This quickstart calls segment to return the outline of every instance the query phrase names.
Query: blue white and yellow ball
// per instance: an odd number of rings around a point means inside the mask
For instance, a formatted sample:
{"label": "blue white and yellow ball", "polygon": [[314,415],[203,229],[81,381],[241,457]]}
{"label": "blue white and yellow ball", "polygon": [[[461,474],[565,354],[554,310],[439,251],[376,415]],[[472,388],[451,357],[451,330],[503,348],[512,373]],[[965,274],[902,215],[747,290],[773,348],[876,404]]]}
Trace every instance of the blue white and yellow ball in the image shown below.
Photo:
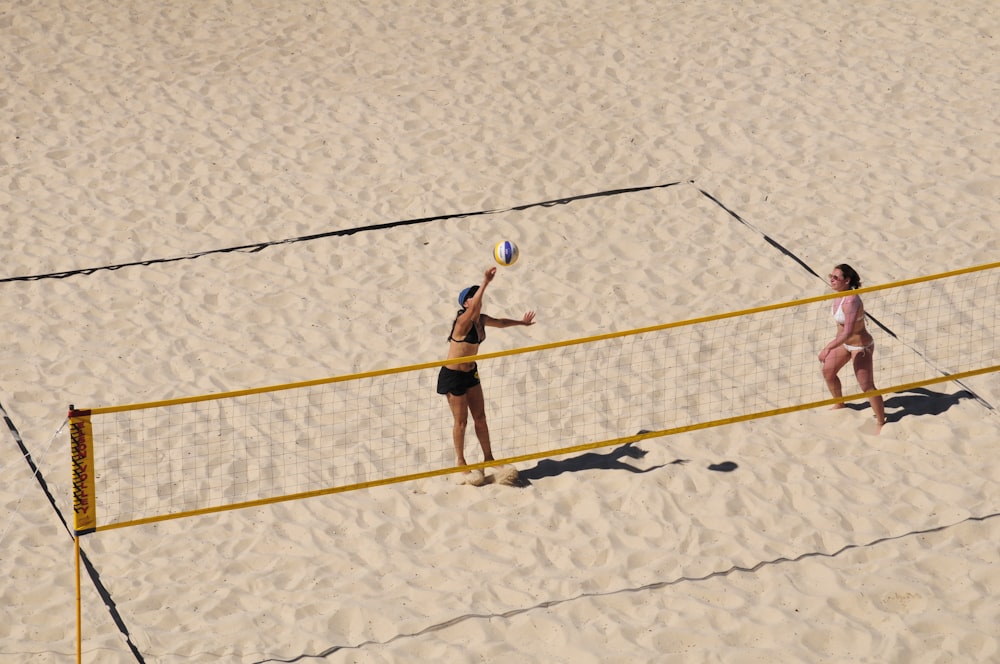
{"label": "blue white and yellow ball", "polygon": [[516,263],[519,257],[519,250],[515,243],[508,240],[497,243],[494,249],[494,257],[497,263],[502,266],[510,266]]}

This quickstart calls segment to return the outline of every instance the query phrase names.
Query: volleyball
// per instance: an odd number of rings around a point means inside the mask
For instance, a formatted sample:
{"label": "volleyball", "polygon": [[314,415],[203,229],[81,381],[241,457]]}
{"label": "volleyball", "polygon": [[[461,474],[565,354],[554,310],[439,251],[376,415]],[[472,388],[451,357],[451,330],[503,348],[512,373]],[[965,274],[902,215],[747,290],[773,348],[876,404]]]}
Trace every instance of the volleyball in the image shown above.
{"label": "volleyball", "polygon": [[494,257],[497,263],[502,266],[511,266],[518,260],[519,254],[518,246],[510,241],[507,240],[497,243],[494,249]]}

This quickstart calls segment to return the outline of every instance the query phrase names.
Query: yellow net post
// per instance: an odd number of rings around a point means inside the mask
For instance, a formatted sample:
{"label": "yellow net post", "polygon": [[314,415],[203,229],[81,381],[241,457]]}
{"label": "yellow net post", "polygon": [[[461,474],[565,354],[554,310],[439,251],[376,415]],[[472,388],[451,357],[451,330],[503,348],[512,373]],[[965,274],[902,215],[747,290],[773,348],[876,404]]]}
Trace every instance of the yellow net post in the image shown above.
{"label": "yellow net post", "polygon": [[95,476],[93,458],[92,431],[89,410],[78,411],[70,404],[68,417],[70,434],[74,517],[74,565],[75,571],[77,664],[82,663],[82,607],[80,561],[81,557],[80,544],[80,536],[94,531],[97,525],[96,514]]}
{"label": "yellow net post", "polygon": [[80,543],[80,535],[74,535],[75,569],[75,590],[76,598],[75,602],[76,624],[76,658],[77,664],[82,664],[82,608],[81,577],[80,562],[81,558]]}
{"label": "yellow net post", "polygon": [[93,441],[90,410],[77,410],[70,404],[69,411],[69,425],[71,448],[74,516],[74,529],[77,536],[93,532],[97,526],[96,509],[95,478],[93,452]]}

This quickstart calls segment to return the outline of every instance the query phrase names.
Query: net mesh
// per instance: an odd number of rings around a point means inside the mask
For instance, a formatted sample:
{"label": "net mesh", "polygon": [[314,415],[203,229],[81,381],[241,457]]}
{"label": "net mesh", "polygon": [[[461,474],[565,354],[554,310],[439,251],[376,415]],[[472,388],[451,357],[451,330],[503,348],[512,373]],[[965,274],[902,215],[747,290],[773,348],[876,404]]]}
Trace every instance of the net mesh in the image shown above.
{"label": "net mesh", "polygon": [[[93,409],[91,415],[96,504],[101,526],[290,497],[412,476],[454,465],[451,412],[435,388],[440,362],[285,386],[151,404]],[[689,321],[478,357],[495,457],[501,460],[617,440],[641,430],[659,431],[828,400],[816,355],[831,337],[832,295]],[[875,344],[875,377],[881,390],[995,366],[1000,358],[997,341],[999,264],[861,290]],[[845,395],[858,392],[852,376],[845,378]],[[476,445],[470,425],[467,447]],[[466,456],[474,464],[478,452]]]}

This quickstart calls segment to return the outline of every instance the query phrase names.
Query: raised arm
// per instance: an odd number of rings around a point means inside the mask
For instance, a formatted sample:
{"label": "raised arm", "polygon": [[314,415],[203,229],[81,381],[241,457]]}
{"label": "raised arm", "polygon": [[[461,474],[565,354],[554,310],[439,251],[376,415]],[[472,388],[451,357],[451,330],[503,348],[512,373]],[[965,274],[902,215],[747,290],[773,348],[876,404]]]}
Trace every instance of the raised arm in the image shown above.
{"label": "raised arm", "polygon": [[483,298],[486,288],[495,276],[497,269],[495,266],[485,271],[483,281],[472,297],[467,300],[465,304],[465,311],[457,317],[455,324],[453,335],[456,338],[463,338],[472,328],[476,321],[480,319],[483,302]]}

